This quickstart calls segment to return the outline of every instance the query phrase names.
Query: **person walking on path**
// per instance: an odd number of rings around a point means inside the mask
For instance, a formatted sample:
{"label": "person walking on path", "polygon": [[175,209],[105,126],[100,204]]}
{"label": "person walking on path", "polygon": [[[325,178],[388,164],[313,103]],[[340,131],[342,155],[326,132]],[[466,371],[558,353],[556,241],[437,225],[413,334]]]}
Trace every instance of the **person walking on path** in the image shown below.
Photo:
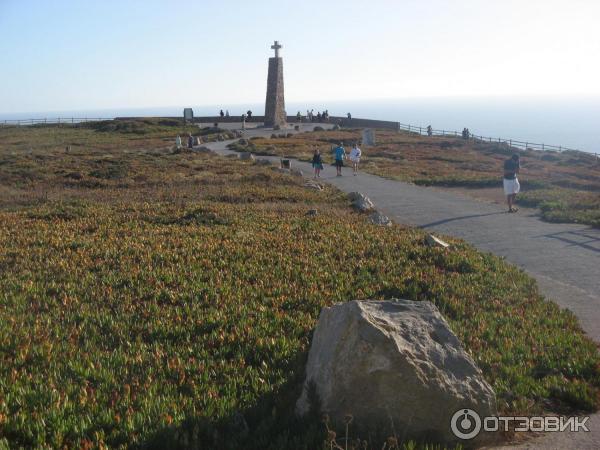
{"label": "person walking on path", "polygon": [[193,149],[194,141],[194,139],[191,133],[188,136],[188,147],[189,149]]}
{"label": "person walking on path", "polygon": [[514,154],[512,157],[504,162],[504,177],[503,182],[504,192],[507,197],[508,211],[510,213],[516,212],[519,210],[513,206],[516,200],[516,196],[520,190],[520,185],[517,176],[520,170],[520,160],[518,154]]}
{"label": "person walking on path", "polygon": [[431,137],[433,133],[432,128],[431,124],[430,126],[429,124],[427,127],[427,135]]}
{"label": "person walking on path", "polygon": [[334,149],[335,159],[335,163],[337,174],[337,176],[342,176],[342,172],[343,162],[346,157],[346,152],[342,142],[340,142],[340,144]]}
{"label": "person walking on path", "polygon": [[177,135],[176,138],[176,147],[177,151],[180,151],[181,149],[182,144],[182,140],[180,135]]}
{"label": "person walking on path", "polygon": [[362,154],[361,150],[358,146],[356,142],[355,142],[350,153],[350,160],[352,161],[353,167],[353,172],[354,176],[356,176],[358,171],[358,168]]}
{"label": "person walking on path", "polygon": [[314,170],[314,178],[320,178],[320,171],[323,170],[323,166],[322,159],[319,149],[317,147],[314,152],[312,160],[312,166]]}

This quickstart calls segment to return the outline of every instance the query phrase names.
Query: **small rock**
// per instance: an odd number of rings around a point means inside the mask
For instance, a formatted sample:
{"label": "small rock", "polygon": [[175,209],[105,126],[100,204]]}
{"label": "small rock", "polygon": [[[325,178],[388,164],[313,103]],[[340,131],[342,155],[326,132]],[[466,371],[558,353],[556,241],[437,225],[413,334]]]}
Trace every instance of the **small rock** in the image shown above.
{"label": "small rock", "polygon": [[375,208],[371,200],[365,195],[361,193],[357,192],[353,192],[349,194],[349,198],[352,202],[352,206],[361,212],[366,212]]}
{"label": "small rock", "polygon": [[372,224],[382,226],[391,226],[392,222],[389,218],[378,211],[376,211],[369,215],[369,220]]}
{"label": "small rock", "polygon": [[318,215],[318,210],[316,209],[309,209],[311,210],[307,211],[305,215],[308,216],[314,216]]}
{"label": "small rock", "polygon": [[300,130],[300,126],[299,125],[295,125],[294,129],[295,131],[299,131]]}
{"label": "small rock", "polygon": [[241,152],[239,155],[240,159],[243,160],[255,160],[255,156],[250,152]]}
{"label": "small rock", "polygon": [[426,241],[429,246],[435,247],[448,248],[449,244],[442,240],[431,234],[426,237]]}
{"label": "small rock", "polygon": [[311,179],[307,179],[305,182],[304,186],[310,188],[317,190],[323,190],[323,186],[316,182],[315,180]]}

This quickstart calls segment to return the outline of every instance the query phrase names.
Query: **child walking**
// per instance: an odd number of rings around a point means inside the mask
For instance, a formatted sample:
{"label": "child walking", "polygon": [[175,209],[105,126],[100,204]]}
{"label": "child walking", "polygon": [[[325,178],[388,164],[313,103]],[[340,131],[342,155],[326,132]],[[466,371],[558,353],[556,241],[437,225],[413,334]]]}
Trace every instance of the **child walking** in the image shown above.
{"label": "child walking", "polygon": [[322,158],[319,150],[317,147],[314,152],[312,162],[312,166],[314,170],[314,178],[320,178],[320,173],[323,168]]}
{"label": "child walking", "polygon": [[354,176],[356,176],[358,172],[358,168],[362,154],[361,149],[359,148],[357,143],[355,142],[351,151],[350,156],[350,160],[352,161],[353,165],[353,172]]}

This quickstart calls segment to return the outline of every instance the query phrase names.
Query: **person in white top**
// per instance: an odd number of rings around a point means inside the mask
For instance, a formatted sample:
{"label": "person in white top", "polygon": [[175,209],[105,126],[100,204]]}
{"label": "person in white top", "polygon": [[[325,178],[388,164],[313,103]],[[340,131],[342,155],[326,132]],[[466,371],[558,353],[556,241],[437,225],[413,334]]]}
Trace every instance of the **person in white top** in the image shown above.
{"label": "person in white top", "polygon": [[352,161],[353,165],[353,170],[354,176],[356,176],[358,171],[358,168],[362,154],[361,150],[358,146],[355,142],[350,153],[350,160]]}

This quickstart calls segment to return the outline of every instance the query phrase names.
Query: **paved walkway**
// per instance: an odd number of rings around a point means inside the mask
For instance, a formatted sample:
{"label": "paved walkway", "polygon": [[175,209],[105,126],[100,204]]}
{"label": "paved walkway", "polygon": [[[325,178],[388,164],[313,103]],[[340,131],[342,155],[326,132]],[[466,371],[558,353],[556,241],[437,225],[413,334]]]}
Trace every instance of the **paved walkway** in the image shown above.
{"label": "paved walkway", "polygon": [[[595,342],[600,342],[600,230],[577,224],[554,224],[541,221],[532,211],[507,214],[502,206],[481,201],[433,188],[420,187],[363,173],[353,177],[350,168],[344,168],[344,177],[335,177],[335,167],[328,166],[322,174],[322,181],[332,184],[344,192],[360,191],[370,197],[377,208],[396,222],[420,227],[433,232],[446,234],[464,239],[481,250],[491,252],[522,268],[537,280],[542,293],[562,307],[567,308],[577,315],[584,330]],[[587,449],[600,449],[600,415],[593,415],[588,423],[592,432],[573,435],[566,433],[554,433],[543,436],[517,448],[564,449],[568,448]],[[305,175],[313,174],[309,163],[293,161],[293,166],[303,171]],[[220,142],[208,146],[219,153],[227,153],[226,143]],[[252,130],[247,135],[270,135],[273,131],[261,130]]]}

